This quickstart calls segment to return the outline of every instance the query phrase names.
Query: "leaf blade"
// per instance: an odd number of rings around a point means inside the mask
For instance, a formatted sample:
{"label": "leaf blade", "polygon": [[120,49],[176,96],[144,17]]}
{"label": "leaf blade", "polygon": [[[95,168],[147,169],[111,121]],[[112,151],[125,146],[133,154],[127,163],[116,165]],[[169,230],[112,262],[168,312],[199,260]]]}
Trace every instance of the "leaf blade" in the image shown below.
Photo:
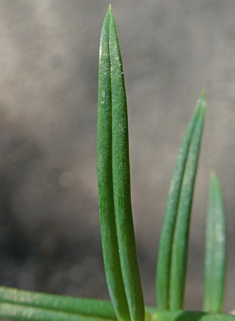
{"label": "leaf blade", "polygon": [[40,293],[41,292],[28,291],[5,287],[0,287],[0,302],[10,303],[18,305],[24,305],[28,306],[54,310],[64,312],[73,313],[77,313],[77,314],[111,319],[115,320],[116,318],[111,302],[102,300],[79,298],[59,295]]}
{"label": "leaf blade", "polygon": [[210,312],[221,312],[224,293],[225,274],[226,250],[226,228],[225,215],[222,192],[218,179],[213,171],[210,176],[209,198],[207,218],[206,235],[206,251],[205,255],[204,286],[204,291],[203,310]]}
{"label": "leaf blade", "polygon": [[200,109],[200,105],[198,104],[188,125],[180,148],[175,167],[168,196],[163,225],[160,240],[158,255],[157,267],[156,280],[156,287],[157,305],[160,310],[169,310],[169,299],[170,273],[171,267],[172,245],[173,241],[176,217],[177,213],[178,205],[182,182],[190,144],[194,128],[197,121]]}
{"label": "leaf blade", "polygon": [[6,318],[13,320],[20,320],[25,321],[23,320],[38,321],[110,321],[113,319],[106,319],[81,315],[77,314],[58,311],[48,309],[44,309],[36,307],[21,305],[10,303],[0,302],[0,316]]}
{"label": "leaf blade", "polygon": [[129,149],[128,134],[128,122],[126,96],[124,78],[121,55],[114,16],[110,9],[110,33],[109,44],[111,68],[112,113],[112,131],[113,135],[112,144],[113,180],[114,200],[116,224],[118,241],[119,253],[124,286],[130,314],[132,321],[140,321],[144,320],[144,304],[142,288],[138,263],[135,240],[131,204],[130,181]]}
{"label": "leaf blade", "polygon": [[210,313],[199,311],[189,311],[183,310],[175,311],[171,311],[167,310],[169,311],[159,311],[155,312],[152,316],[152,321],[204,321],[233,321],[235,320],[235,316],[233,315],[228,314]]}
{"label": "leaf blade", "polygon": [[100,222],[102,246],[106,278],[110,296],[116,315],[119,320],[130,320],[129,312],[124,288],[120,262],[115,218],[113,196],[112,163],[112,99],[110,73],[111,66],[110,65],[109,40],[109,25],[111,8],[109,7],[102,27],[100,44],[99,59],[99,76],[98,99],[98,112],[97,157],[97,174],[98,186],[99,204]]}
{"label": "leaf blade", "polygon": [[205,99],[203,93],[199,101],[200,107],[199,117],[196,125],[194,129],[187,160],[180,195],[173,241],[172,259],[170,277],[170,310],[179,310],[183,308],[184,293],[185,287],[187,264],[188,245],[189,229],[193,194],[200,148],[205,112]]}

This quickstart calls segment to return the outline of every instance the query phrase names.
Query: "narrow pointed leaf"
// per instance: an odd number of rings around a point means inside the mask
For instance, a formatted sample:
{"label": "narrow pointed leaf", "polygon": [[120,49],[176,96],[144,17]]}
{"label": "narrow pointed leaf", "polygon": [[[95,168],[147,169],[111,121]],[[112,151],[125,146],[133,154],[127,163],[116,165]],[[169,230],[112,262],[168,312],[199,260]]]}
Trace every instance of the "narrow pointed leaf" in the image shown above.
{"label": "narrow pointed leaf", "polygon": [[28,306],[41,308],[54,310],[63,312],[76,313],[82,315],[93,316],[102,318],[106,318],[115,320],[116,319],[114,311],[111,302],[100,300],[79,298],[41,293],[37,292],[29,291],[14,289],[15,288],[0,287],[0,301],[7,303],[13,303],[17,305],[24,305]]}
{"label": "narrow pointed leaf", "polygon": [[152,321],[233,321],[235,320],[235,316],[234,315],[213,313],[209,313],[198,311],[187,311],[183,310],[175,311],[171,311],[167,310],[169,311],[159,311],[155,312],[152,316]]}
{"label": "narrow pointed leaf", "polygon": [[[13,304],[5,303],[0,302],[0,317],[11,320],[32,321],[112,321],[112,319],[107,319],[83,316],[76,314],[67,313],[55,311],[51,310]],[[212,321],[235,321],[235,315],[210,313],[195,311],[186,311],[180,310],[178,311],[158,311],[153,313],[151,317],[152,321]]]}
{"label": "narrow pointed leaf", "polygon": [[202,105],[198,104],[192,117],[189,123],[178,154],[177,160],[174,171],[168,196],[166,208],[159,246],[158,255],[157,268],[156,283],[157,305],[160,310],[165,310],[169,309],[169,297],[170,275],[172,248],[175,224],[178,206],[179,199],[184,172],[189,150],[189,148],[194,128],[197,121],[201,106]]}
{"label": "narrow pointed leaf", "polygon": [[105,269],[106,279],[111,299],[116,315],[119,320],[130,320],[130,319],[123,281],[119,256],[119,251],[117,239],[117,234],[114,210],[113,192],[112,163],[112,109],[111,76],[110,53],[109,44],[110,22],[111,8],[109,8],[102,27],[100,43],[99,60],[99,77],[98,100],[98,124],[97,147],[97,175],[98,183],[99,205],[100,221],[102,244],[103,256]]}
{"label": "narrow pointed leaf", "polygon": [[227,314],[212,313],[208,313],[201,317],[198,321],[234,321],[235,319],[235,315]]}
{"label": "narrow pointed leaf", "polygon": [[133,223],[131,202],[130,181],[129,153],[128,132],[128,121],[126,97],[122,62],[117,33],[114,17],[110,9],[109,36],[110,64],[111,68],[110,76],[111,80],[112,112],[112,151],[113,173],[113,182],[114,200],[116,224],[120,259],[123,279],[125,291],[129,308],[130,316],[133,321],[140,321],[144,320],[144,305],[141,281],[137,257]]}
{"label": "narrow pointed leaf", "polygon": [[177,213],[173,243],[172,250],[172,256],[170,280],[170,310],[179,310],[183,308],[187,263],[188,245],[189,227],[191,212],[193,194],[199,154],[204,120],[205,112],[205,103],[204,94],[199,101],[200,109],[198,120],[194,128],[192,138],[190,144],[183,180],[181,188]]}
{"label": "narrow pointed leaf", "polygon": [[215,174],[211,172],[210,179],[209,197],[207,218],[206,235],[205,273],[204,278],[205,278],[204,295],[203,310],[210,312],[221,312],[224,293],[225,274],[226,252],[226,233],[225,214],[222,193],[219,182]]}
{"label": "narrow pointed leaf", "polygon": [[205,312],[195,311],[187,311],[181,310],[177,311],[161,310],[163,311],[158,311],[155,313],[154,314],[152,318],[153,321],[198,321],[206,314]]}
{"label": "narrow pointed leaf", "polygon": [[5,318],[12,320],[20,320],[25,321],[23,320],[36,321],[110,321],[113,319],[104,319],[97,317],[78,315],[80,314],[69,313],[63,312],[47,309],[38,308],[29,306],[20,305],[8,303],[0,302],[0,317]]}

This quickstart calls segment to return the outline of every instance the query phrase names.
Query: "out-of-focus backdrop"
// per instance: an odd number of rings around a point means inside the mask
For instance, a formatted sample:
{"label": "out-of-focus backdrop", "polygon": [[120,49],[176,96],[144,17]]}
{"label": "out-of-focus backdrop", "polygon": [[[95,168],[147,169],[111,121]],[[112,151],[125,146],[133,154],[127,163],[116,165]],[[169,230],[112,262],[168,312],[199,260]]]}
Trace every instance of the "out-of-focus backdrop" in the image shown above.
{"label": "out-of-focus backdrop", "polygon": [[133,211],[139,258],[146,305],[155,304],[155,270],[159,238],[170,181],[180,144],[186,127],[202,88],[206,90],[208,105],[193,206],[191,230],[186,298],[186,308],[200,309],[202,305],[205,219],[207,204],[209,170],[216,170],[224,192],[228,231],[228,272],[225,303],[225,312],[235,308],[235,257],[234,253],[235,233],[235,187],[235,2],[231,0],[121,0],[117,1],[75,0],[22,0],[16,1],[0,0],[0,284],[25,289],[80,296],[108,299],[101,252],[96,179],[96,139],[98,54],[100,30],[110,1],[115,15],[124,65],[129,114],[130,150]]}

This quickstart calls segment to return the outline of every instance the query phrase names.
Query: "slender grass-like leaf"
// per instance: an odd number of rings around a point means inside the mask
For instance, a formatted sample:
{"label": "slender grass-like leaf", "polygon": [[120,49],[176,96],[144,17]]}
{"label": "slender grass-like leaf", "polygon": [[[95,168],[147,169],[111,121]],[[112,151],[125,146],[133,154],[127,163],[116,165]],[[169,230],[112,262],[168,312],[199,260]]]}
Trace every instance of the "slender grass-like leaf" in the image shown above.
{"label": "slender grass-like leaf", "polygon": [[104,263],[105,269],[106,279],[112,303],[118,320],[130,320],[128,308],[122,275],[120,262],[114,208],[113,194],[112,161],[112,109],[111,74],[110,55],[109,42],[110,16],[111,8],[109,8],[102,27],[100,43],[99,60],[99,76],[98,99],[98,123],[97,146],[97,176],[98,184],[99,204],[100,222],[102,245]]}
{"label": "slender grass-like leaf", "polygon": [[235,316],[233,315],[226,314],[222,314],[216,313],[217,314],[209,313],[205,315],[198,320],[201,321],[233,321],[235,320]]}
{"label": "slender grass-like leaf", "polygon": [[169,309],[169,297],[170,275],[171,264],[172,248],[175,224],[178,206],[179,199],[184,172],[189,150],[190,143],[195,125],[197,123],[199,114],[201,107],[201,102],[196,107],[195,111],[190,121],[188,126],[179,151],[175,168],[173,175],[169,192],[167,202],[163,225],[161,235],[158,254],[157,270],[156,281],[157,303],[158,309],[163,310]]}
{"label": "slender grass-like leaf", "polygon": [[129,153],[128,130],[128,121],[126,97],[123,70],[121,56],[118,39],[114,17],[110,9],[110,28],[109,41],[110,49],[111,77],[112,105],[112,119],[113,147],[112,151],[113,163],[113,179],[114,199],[117,233],[121,266],[125,290],[129,308],[130,316],[133,321],[140,321],[144,320],[144,305],[141,281],[137,257],[135,240],[131,204],[130,179]]}
{"label": "slender grass-like leaf", "polygon": [[20,305],[9,303],[0,302],[0,317],[7,318],[13,320],[20,320],[25,321],[23,320],[36,321],[110,321],[114,319],[105,319],[98,317],[91,316],[87,316],[71,313],[62,312],[54,310],[46,309],[39,308],[30,306]]}
{"label": "slender grass-like leaf", "polygon": [[[43,309],[30,306],[26,306],[8,303],[0,302],[0,317],[12,320],[31,321],[113,321],[113,319],[102,318],[98,318],[91,316],[86,316],[77,314],[62,312],[57,311],[48,309]],[[160,321],[235,321],[235,316],[226,314],[220,314],[210,313],[195,311],[186,311],[182,310],[176,311],[171,311],[157,311],[152,314],[150,319],[149,317],[145,320]]]}
{"label": "slender grass-like leaf", "polygon": [[158,311],[155,313],[154,314],[152,318],[153,321],[199,321],[201,317],[205,315],[206,314],[205,312],[195,311],[187,311],[181,310],[177,311],[161,310],[163,311]]}
{"label": "slender grass-like leaf", "polygon": [[171,311],[167,310],[169,311],[159,311],[155,312],[152,316],[152,321],[233,321],[235,320],[235,316],[234,315],[213,313],[209,313],[198,311],[184,311],[186,310]]}
{"label": "slender grass-like leaf", "polygon": [[29,291],[21,290],[5,287],[0,287],[0,302],[16,304],[17,305],[24,305],[28,306],[41,308],[54,310],[64,312],[74,313],[86,316],[94,317],[105,318],[116,320],[116,317],[111,302],[101,300],[78,298],[66,296],[55,295]]}
{"label": "slender grass-like leaf", "polygon": [[224,206],[222,193],[219,182],[215,174],[216,173],[211,173],[210,178],[209,196],[207,220],[206,235],[205,273],[204,278],[205,278],[203,310],[210,312],[221,312],[224,293],[225,274],[226,252],[226,230]]}
{"label": "slender grass-like leaf", "polygon": [[204,94],[199,101],[200,109],[197,122],[194,128],[191,140],[182,183],[180,194],[175,227],[172,251],[172,256],[170,280],[170,310],[178,310],[182,309],[183,305],[185,285],[187,264],[188,241],[190,217],[192,204],[193,193],[196,174],[201,140],[204,120],[205,112],[205,103]]}
{"label": "slender grass-like leaf", "polygon": [[107,282],[112,303],[118,319],[123,320],[141,321],[144,320],[144,307],[142,290],[136,250],[131,208],[130,185],[129,153],[128,138],[127,110],[125,88],[121,57],[115,22],[111,8],[110,6],[103,25],[101,34],[99,68],[98,124],[98,180],[99,200],[100,220],[103,252],[106,276]]}

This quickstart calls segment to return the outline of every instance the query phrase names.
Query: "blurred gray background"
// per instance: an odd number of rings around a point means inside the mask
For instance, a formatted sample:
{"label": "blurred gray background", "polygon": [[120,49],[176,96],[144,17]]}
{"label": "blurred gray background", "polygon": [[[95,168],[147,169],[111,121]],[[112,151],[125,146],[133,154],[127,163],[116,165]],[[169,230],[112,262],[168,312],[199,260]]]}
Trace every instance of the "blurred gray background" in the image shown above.
{"label": "blurred gray background", "polygon": [[208,105],[193,206],[186,298],[186,308],[200,309],[202,305],[205,219],[207,203],[209,170],[216,170],[224,192],[228,231],[228,272],[225,303],[225,312],[235,308],[234,248],[235,166],[235,4],[235,0],[121,0],[117,1],[77,0],[0,0],[0,245],[0,284],[19,288],[63,294],[108,299],[103,268],[100,239],[96,177],[96,139],[98,54],[100,30],[110,1],[115,15],[124,65],[129,114],[130,148],[133,211],[139,258],[146,305],[155,304],[155,270],[159,238],[170,181],[180,144],[186,127],[202,88],[206,90]]}

